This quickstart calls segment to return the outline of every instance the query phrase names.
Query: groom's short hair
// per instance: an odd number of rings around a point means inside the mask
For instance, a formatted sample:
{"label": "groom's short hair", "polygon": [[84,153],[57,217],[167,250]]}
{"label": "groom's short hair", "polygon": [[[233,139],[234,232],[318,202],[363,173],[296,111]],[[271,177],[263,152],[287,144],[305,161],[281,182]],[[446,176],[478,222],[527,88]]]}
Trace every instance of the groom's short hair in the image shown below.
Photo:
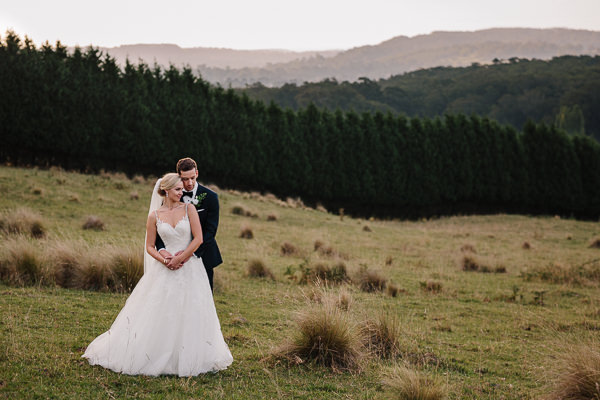
{"label": "groom's short hair", "polygon": [[187,171],[195,169],[197,170],[197,166],[196,162],[192,159],[188,157],[180,159],[177,163],[176,170],[179,175],[182,171]]}

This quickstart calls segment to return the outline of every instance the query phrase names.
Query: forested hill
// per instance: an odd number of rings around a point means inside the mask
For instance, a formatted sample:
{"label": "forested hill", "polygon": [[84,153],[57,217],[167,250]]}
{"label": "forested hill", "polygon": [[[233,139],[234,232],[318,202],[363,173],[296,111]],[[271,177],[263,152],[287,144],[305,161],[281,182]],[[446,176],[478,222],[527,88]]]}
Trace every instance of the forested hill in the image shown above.
{"label": "forested hill", "polygon": [[201,66],[198,70],[204,79],[212,83],[219,82],[224,86],[239,87],[258,82],[268,86],[280,86],[286,83],[316,82],[327,78],[354,81],[361,77],[372,79],[386,78],[395,75],[424,68],[443,66],[467,66],[473,63],[490,64],[495,59],[525,58],[546,59],[563,55],[600,55],[600,32],[565,29],[545,29],[499,28],[470,32],[439,32],[411,37],[399,36],[379,44],[354,48],[340,53],[332,57],[314,57],[271,65],[260,68],[226,69]]}
{"label": "forested hill", "polygon": [[[192,70],[128,64],[122,69],[109,57],[92,48],[71,53],[59,43],[38,48],[10,31],[0,42],[0,162],[16,165],[60,166],[65,168],[91,171],[108,170],[159,175],[172,170],[175,160],[189,155],[199,162],[200,179],[225,187],[271,192],[281,197],[298,196],[313,203],[320,202],[332,211],[343,207],[346,212],[366,216],[422,216],[477,212],[518,212],[572,215],[596,219],[600,216],[600,144],[585,135],[569,135],[554,126],[529,123],[520,131],[483,117],[458,114],[435,118],[410,118],[390,113],[332,112],[312,106],[295,111],[253,100],[232,90],[213,86],[193,74]],[[587,83],[579,89],[592,96],[600,92]],[[33,190],[27,183],[14,182],[29,193]]]}
{"label": "forested hill", "polygon": [[555,124],[572,133],[586,133],[600,140],[600,62],[600,56],[562,56],[549,61],[520,59],[498,60],[492,65],[472,65],[468,67],[441,67],[417,71],[375,81],[364,78],[356,82],[329,80],[301,85],[287,84],[280,88],[270,88],[257,84],[243,90],[249,97],[267,102],[273,101],[278,105],[296,110],[305,107],[311,103],[323,108],[362,111],[389,111],[409,116],[430,117],[459,113],[482,115],[520,129],[528,119],[550,125]]}
{"label": "forested hill", "polygon": [[114,57],[120,66],[124,66],[128,58],[131,63],[136,63],[140,60],[149,65],[156,63],[165,69],[172,65],[179,67],[188,66],[208,82],[226,87],[241,87],[258,82],[268,86],[280,86],[286,83],[316,82],[327,78],[354,81],[361,77],[372,79],[386,78],[409,71],[440,66],[468,66],[475,62],[490,64],[493,59],[526,58],[547,59],[563,55],[600,55],[600,32],[566,29],[497,28],[470,32],[439,32],[411,37],[399,36],[378,44],[363,46],[345,50],[295,52],[282,50],[245,50],[206,48],[184,48],[171,44],[124,45],[112,48],[99,48]]}

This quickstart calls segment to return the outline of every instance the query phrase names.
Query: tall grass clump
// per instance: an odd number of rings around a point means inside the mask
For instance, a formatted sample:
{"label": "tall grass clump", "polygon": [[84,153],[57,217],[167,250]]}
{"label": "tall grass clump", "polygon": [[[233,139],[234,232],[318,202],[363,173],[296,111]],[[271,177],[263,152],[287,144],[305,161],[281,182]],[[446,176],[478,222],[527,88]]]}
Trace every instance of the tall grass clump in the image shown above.
{"label": "tall grass clump", "polygon": [[314,277],[322,281],[330,283],[335,283],[337,284],[345,282],[349,280],[346,266],[343,262],[339,262],[330,267],[326,264],[320,263],[315,264],[314,269]]}
{"label": "tall grass clump", "polygon": [[550,393],[548,398],[552,400],[600,399],[600,348],[598,342],[590,343],[576,345],[566,349],[562,349],[558,356],[558,361],[553,364]]}
{"label": "tall grass clump", "polygon": [[435,377],[429,376],[421,372],[410,369],[404,366],[396,366],[385,374],[383,380],[384,385],[387,387],[386,394],[386,399],[409,400],[444,400],[447,396],[447,390],[445,384]]}
{"label": "tall grass clump", "polygon": [[111,265],[110,259],[104,252],[96,252],[83,255],[80,266],[75,271],[73,282],[74,287],[86,290],[105,291],[117,291],[119,287],[117,279]]}
{"label": "tall grass clump", "polygon": [[347,314],[335,307],[327,306],[321,306],[317,308],[311,308],[299,313],[297,319],[297,328],[293,337],[275,350],[275,355],[286,359],[294,363],[310,362],[322,366],[331,368],[335,372],[349,371],[349,372],[361,370],[361,359],[363,355],[363,351],[360,338],[354,325]]}
{"label": "tall grass clump", "polygon": [[289,242],[284,242],[281,246],[280,250],[282,255],[287,256],[296,256],[300,254],[301,253],[298,247],[293,244]]}
{"label": "tall grass clump", "polygon": [[264,261],[257,259],[253,259],[248,262],[247,268],[247,276],[255,278],[269,278],[275,280],[274,276],[270,269],[265,265]]}
{"label": "tall grass clump", "polygon": [[369,292],[383,291],[387,284],[387,279],[381,275],[376,271],[369,270],[365,267],[362,267],[358,273],[355,279],[356,283],[362,291]]}
{"label": "tall grass clump", "polygon": [[104,230],[105,226],[104,222],[98,217],[92,215],[87,217],[83,224],[82,228],[86,230],[92,229],[90,230],[100,231]]}
{"label": "tall grass clump", "polygon": [[111,251],[111,265],[117,285],[116,289],[120,291],[131,292],[144,273],[144,257],[143,250],[137,246],[135,248],[131,247],[127,248],[116,248]]}
{"label": "tall grass clump", "polygon": [[530,281],[537,280],[559,284],[566,284],[578,286],[596,286],[600,284],[600,262],[596,261],[576,266],[566,266],[559,263],[551,263],[545,266],[536,267],[522,273],[523,278]]}
{"label": "tall grass clump", "polygon": [[400,341],[401,328],[398,319],[393,315],[385,313],[381,313],[374,318],[367,319],[361,326],[361,334],[364,346],[372,354],[383,359],[396,357],[400,352],[401,348]]}
{"label": "tall grass clump", "polygon": [[42,217],[38,213],[26,208],[19,208],[15,210],[8,210],[0,215],[0,230],[8,234],[24,234],[36,238],[41,238],[45,236],[46,230]]}
{"label": "tall grass clump", "polygon": [[245,239],[252,239],[254,238],[254,234],[252,229],[251,227],[247,225],[243,225],[240,229],[240,233],[239,237]]}
{"label": "tall grass clump", "polygon": [[75,276],[82,267],[82,254],[88,254],[87,244],[83,242],[78,243],[72,242],[66,242],[57,242],[50,246],[47,251],[49,256],[52,267],[52,273],[55,283],[59,286],[65,288],[76,288]]}
{"label": "tall grass clump", "polygon": [[39,283],[44,283],[45,279],[44,260],[40,248],[25,237],[8,238],[3,244],[2,255],[0,261],[0,279],[7,284],[19,286],[31,285]]}

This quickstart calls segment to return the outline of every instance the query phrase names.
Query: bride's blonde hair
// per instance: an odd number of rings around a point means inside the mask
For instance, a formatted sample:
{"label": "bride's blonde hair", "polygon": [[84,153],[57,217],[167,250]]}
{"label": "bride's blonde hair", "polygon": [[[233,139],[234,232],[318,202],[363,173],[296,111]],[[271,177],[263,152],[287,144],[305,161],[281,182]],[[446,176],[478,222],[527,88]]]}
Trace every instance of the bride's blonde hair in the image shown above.
{"label": "bride's blonde hair", "polygon": [[161,182],[157,191],[160,196],[165,197],[167,191],[175,187],[181,180],[177,173],[167,173],[162,177]]}

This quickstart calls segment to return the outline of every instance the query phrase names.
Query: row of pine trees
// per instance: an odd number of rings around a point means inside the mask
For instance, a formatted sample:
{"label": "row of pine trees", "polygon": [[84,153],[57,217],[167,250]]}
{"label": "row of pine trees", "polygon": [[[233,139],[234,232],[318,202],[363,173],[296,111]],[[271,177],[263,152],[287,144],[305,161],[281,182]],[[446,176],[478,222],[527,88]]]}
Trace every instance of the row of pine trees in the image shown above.
{"label": "row of pine trees", "polygon": [[451,213],[496,212],[553,213],[596,218],[600,215],[600,144],[586,136],[570,136],[552,127],[527,123],[522,132],[479,116],[451,115],[430,119],[420,119],[380,113],[331,112],[311,106],[295,111],[251,100],[230,90],[211,86],[188,69],[150,67],[145,64],[118,66],[115,60],[93,48],[71,52],[59,43],[38,47],[10,31],[0,40],[0,161],[24,165],[54,166],[87,171],[109,170],[158,175],[172,170],[177,159],[189,155],[198,161],[201,179],[221,186],[272,192],[281,196],[300,196],[304,199],[363,215],[418,217]]}

